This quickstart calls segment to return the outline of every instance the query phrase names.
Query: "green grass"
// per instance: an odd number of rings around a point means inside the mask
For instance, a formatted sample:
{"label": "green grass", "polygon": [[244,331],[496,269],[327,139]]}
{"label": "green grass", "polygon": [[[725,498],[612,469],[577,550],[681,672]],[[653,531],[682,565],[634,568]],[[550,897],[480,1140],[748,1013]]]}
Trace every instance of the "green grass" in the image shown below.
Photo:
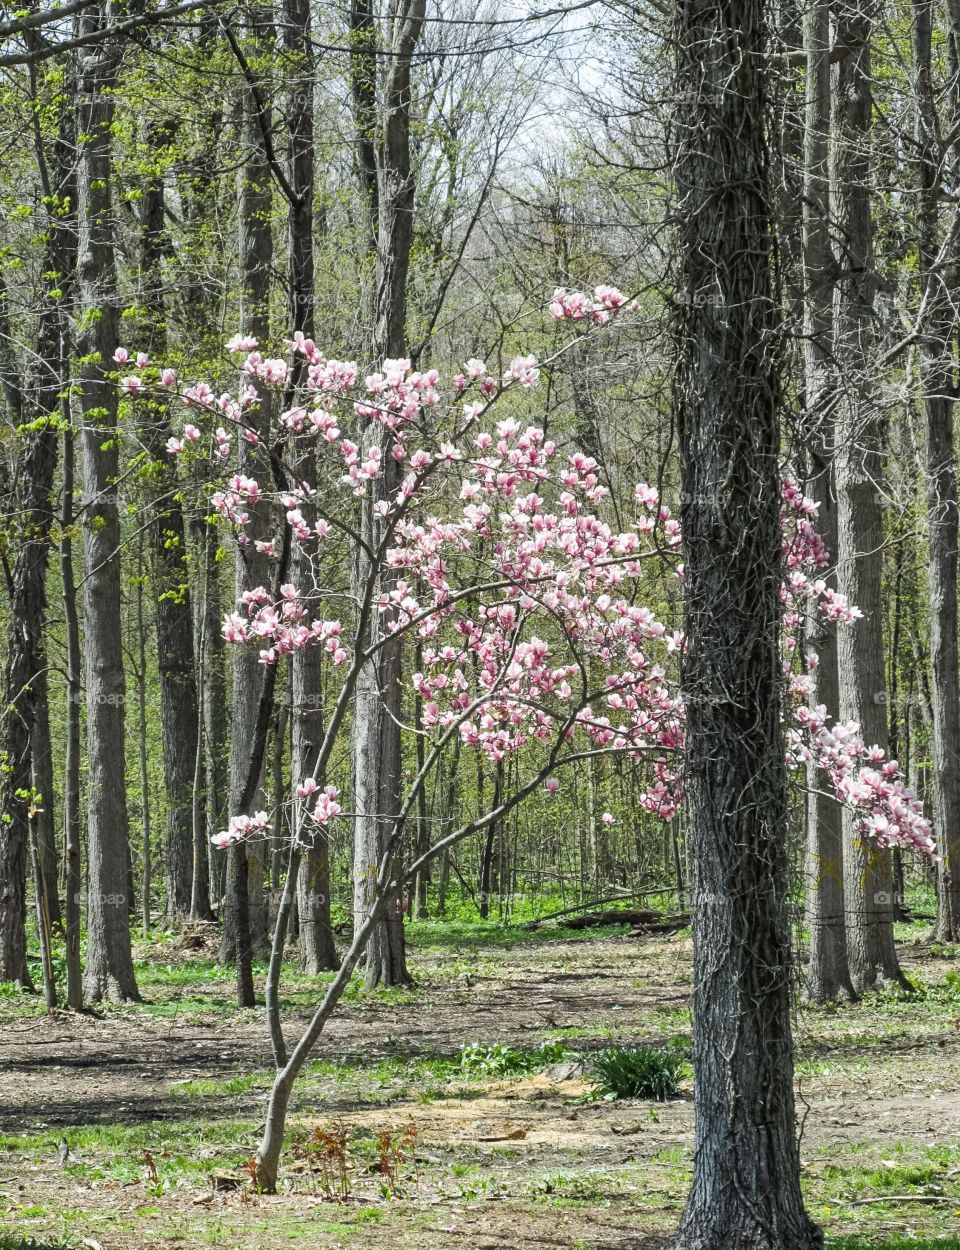
{"label": "green grass", "polygon": [[61,1138],[65,1136],[78,1162],[67,1165],[63,1173],[89,1179],[108,1179],[123,1183],[143,1179],[147,1172],[143,1151],[151,1151],[161,1181],[171,1185],[201,1179],[213,1170],[241,1166],[258,1143],[256,1124],[248,1120],[228,1119],[207,1121],[159,1121],[136,1125],[109,1124],[49,1130],[26,1135],[0,1137],[0,1161],[4,1154],[21,1155],[32,1161],[50,1161],[55,1159]]}
{"label": "green grass", "polygon": [[58,1239],[54,1241],[48,1237],[42,1237],[38,1240],[31,1236],[22,1236],[0,1232],[0,1250],[73,1250],[77,1243],[73,1240],[65,1241]]}
{"label": "green grass", "polygon": [[960,1250],[960,1237],[950,1234],[942,1236],[917,1238],[911,1235],[887,1234],[861,1234],[827,1237],[825,1250]]}

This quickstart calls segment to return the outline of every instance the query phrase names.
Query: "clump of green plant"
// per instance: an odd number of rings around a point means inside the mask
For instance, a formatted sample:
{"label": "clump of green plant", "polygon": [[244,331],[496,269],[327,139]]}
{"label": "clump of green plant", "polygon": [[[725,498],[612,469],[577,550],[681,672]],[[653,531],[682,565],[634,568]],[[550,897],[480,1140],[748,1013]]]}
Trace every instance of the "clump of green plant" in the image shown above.
{"label": "clump of green plant", "polygon": [[660,1102],[678,1094],[680,1080],[686,1069],[685,1059],[679,1050],[648,1047],[612,1048],[599,1052],[592,1061],[592,1071],[597,1092],[606,1098],[652,1098]]}
{"label": "clump of green plant", "polygon": [[545,1041],[536,1051],[528,1052],[499,1043],[489,1046],[474,1043],[461,1049],[460,1070],[469,1075],[486,1076],[501,1076],[518,1074],[536,1070],[549,1064],[562,1061],[565,1056],[565,1050],[561,1041]]}

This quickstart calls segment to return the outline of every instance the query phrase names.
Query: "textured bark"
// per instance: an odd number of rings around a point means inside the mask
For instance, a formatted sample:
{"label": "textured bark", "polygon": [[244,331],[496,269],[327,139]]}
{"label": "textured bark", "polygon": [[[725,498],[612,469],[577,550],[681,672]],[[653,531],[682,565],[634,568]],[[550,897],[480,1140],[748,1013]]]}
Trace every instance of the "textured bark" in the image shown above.
{"label": "textured bark", "polygon": [[[363,177],[377,231],[374,346],[375,359],[402,358],[406,349],[406,288],[412,240],[415,183],[410,158],[411,94],[411,59],[422,32],[426,0],[400,0],[392,13],[390,55],[387,60],[379,126],[374,151],[376,170],[376,195],[366,166]],[[373,889],[388,830],[399,809],[401,785],[401,647],[400,638],[386,643],[360,673],[354,704],[352,747],[355,810],[354,855],[354,932],[359,930],[374,905]],[[411,980],[405,963],[402,901],[398,890],[387,902],[367,948],[366,985],[401,984]],[[359,594],[367,593],[383,526],[373,513],[378,501],[392,497],[399,485],[400,467],[391,456],[385,431],[379,426],[370,432],[381,441],[383,470],[362,502],[361,543],[356,553],[354,584]],[[375,80],[374,69],[360,57],[354,66],[355,117],[363,160],[370,122],[368,107],[357,100],[357,84]],[[386,622],[374,620],[362,645],[369,646]],[[390,589],[385,575],[375,593]],[[396,879],[401,881],[403,874],[398,861]]]}
{"label": "textured bark", "polygon": [[0,980],[31,984],[26,962],[26,872],[30,833],[29,814],[32,802],[31,734],[34,726],[36,677],[43,659],[42,634],[45,599],[44,586],[49,533],[53,518],[50,496],[56,459],[56,432],[43,427],[26,435],[18,460],[13,491],[15,539],[13,564],[9,579],[9,620],[2,714],[0,718],[0,750],[3,766],[0,770]]}
{"label": "textured bark", "polygon": [[[0,771],[0,979],[30,983],[25,960],[26,875],[31,787],[38,782],[44,810],[37,818],[38,859],[44,882],[46,911],[51,921],[59,919],[55,845],[53,841],[53,790],[45,655],[43,641],[46,572],[51,528],[55,519],[51,494],[57,457],[57,431],[41,426],[25,431],[13,482],[7,485],[11,515],[7,522],[9,619],[3,707],[0,717],[0,752],[4,766]],[[41,179],[51,213],[44,255],[45,292],[37,325],[35,352],[22,380],[5,367],[4,382],[11,419],[31,425],[61,416],[61,365],[65,327],[62,303],[73,286],[75,254],[73,215],[53,211],[74,193],[71,152],[72,126],[68,108],[61,111],[59,133],[49,152],[37,150]],[[9,342],[9,327],[4,326],[4,339]]]}
{"label": "textured bark", "polygon": [[[832,312],[835,270],[829,233],[830,31],[830,0],[814,0],[805,13],[804,28],[806,67],[803,222],[805,435],[809,458],[808,494],[819,506],[816,525],[833,560],[837,551],[837,507],[833,484],[834,424],[833,419]],[[844,902],[842,813],[823,772],[810,764],[807,771],[807,837],[804,872],[806,921],[809,931],[809,961],[805,989],[811,1001],[821,1002],[854,996],[847,959]],[[832,718],[839,712],[839,676],[836,627],[816,615],[807,622],[807,642],[820,660],[813,674],[812,706],[824,705]],[[822,574],[829,585],[836,589],[835,567]]]}
{"label": "textured bark", "polygon": [[779,466],[780,418],[778,315],[772,295],[771,194],[765,131],[766,14],[763,0],[680,0],[677,25],[679,111],[674,116],[681,272],[675,400],[682,474],[686,653],[682,674],[687,710],[686,765],[690,839],[693,851],[694,979],[693,1037],[696,1122],[693,1184],[674,1246],[678,1250],[815,1250],[823,1241],[803,1209],[795,1118],[790,1003],[790,946],[787,919],[787,831],[786,778],[781,727]]}
{"label": "textured bark", "polygon": [[[881,591],[883,538],[881,493],[883,417],[875,402],[870,369],[874,317],[873,304],[876,281],[873,266],[869,140],[872,109],[870,40],[873,20],[866,6],[846,2],[834,8],[835,41],[849,50],[835,65],[832,182],[839,262],[833,353],[839,367],[835,472],[838,501],[838,588],[863,611],[863,619],[839,631],[840,719],[857,721],[864,741],[888,749],[883,652]],[[844,811],[844,886],[849,967],[854,988],[859,991],[886,977],[902,981],[893,938],[893,891],[890,855],[867,846],[858,836],[851,813]]]}
{"label": "textured bark", "polygon": [[[77,344],[80,357],[79,403],[83,425],[81,438],[84,497],[84,636],[87,722],[89,887],[88,892],[88,939],[84,989],[88,1001],[138,999],[130,946],[129,913],[129,836],[125,781],[125,685],[121,629],[121,559],[117,477],[118,464],[117,390],[106,376],[118,338],[118,302],[114,261],[111,182],[111,131],[114,115],[113,89],[120,58],[119,50],[109,41],[84,55],[80,71],[78,120],[79,148],[79,274],[82,317]],[[98,9],[84,19],[84,26],[96,30],[104,16]]]}
{"label": "textured bark", "polygon": [[[953,429],[956,387],[953,353],[957,326],[954,297],[958,269],[954,227],[945,245],[947,251],[938,264],[940,230],[938,197],[941,178],[941,120],[937,113],[935,91],[931,76],[933,0],[916,0],[913,7],[917,121],[920,174],[919,246],[921,306],[919,352],[925,427],[931,669],[933,781],[936,815],[938,905],[935,938],[945,942],[960,939],[960,658],[958,654],[958,501]],[[952,129],[957,119],[956,107],[946,123]],[[956,81],[949,98],[956,94]]]}
{"label": "textured bark", "polygon": [[[183,510],[175,486],[175,467],[166,445],[171,432],[168,405],[161,400],[143,399],[137,402],[138,433],[153,469],[146,478],[152,547],[151,560],[160,697],[166,823],[165,852],[166,915],[175,925],[194,913],[194,787],[199,721],[193,629]],[[139,305],[145,312],[137,343],[156,359],[166,356],[166,323],[162,263],[166,242],[163,174],[156,173],[146,178],[140,202]],[[159,155],[173,137],[170,128],[154,126],[147,137],[147,148]],[[206,879],[200,878],[196,914],[205,919],[211,915]]]}

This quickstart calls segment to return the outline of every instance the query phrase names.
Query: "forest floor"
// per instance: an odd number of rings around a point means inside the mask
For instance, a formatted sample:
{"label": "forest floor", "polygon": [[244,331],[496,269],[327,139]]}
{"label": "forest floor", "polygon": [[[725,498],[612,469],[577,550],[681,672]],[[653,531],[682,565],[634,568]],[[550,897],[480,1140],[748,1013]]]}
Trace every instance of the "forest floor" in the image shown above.
{"label": "forest floor", "polygon": [[[332,1249],[386,1244],[404,1250],[652,1250],[663,1245],[680,1214],[691,1171],[692,1105],[689,1077],[673,1101],[603,1100],[590,1079],[590,1056],[605,1047],[664,1043],[689,1037],[690,947],[688,935],[638,940],[617,929],[581,934],[424,923],[413,926],[410,954],[416,988],[368,995],[350,989],[295,1094],[280,1194],[259,1196],[243,1183],[243,1169],[258,1141],[270,1076],[262,1009],[241,1013],[232,1006],[232,979],[214,962],[212,949],[189,949],[174,937],[137,966],[144,1003],[89,1015],[47,1014],[27,996],[0,999],[0,1250],[138,1250],[194,1246]],[[830,1250],[960,1250],[960,977],[957,949],[930,946],[922,926],[900,927],[901,955],[917,994],[877,994],[852,1007],[799,1010],[796,1021],[804,1183],[810,1212],[826,1231]],[[286,984],[288,1035],[307,1017],[319,983],[291,972]],[[554,1043],[522,1073],[503,1074],[501,1052],[484,1050],[463,1062],[463,1047],[503,1044],[531,1054],[545,1042]],[[336,1148],[326,1169],[306,1144],[316,1128],[349,1138],[342,1175]],[[60,1168],[57,1148],[65,1137],[73,1158]]]}

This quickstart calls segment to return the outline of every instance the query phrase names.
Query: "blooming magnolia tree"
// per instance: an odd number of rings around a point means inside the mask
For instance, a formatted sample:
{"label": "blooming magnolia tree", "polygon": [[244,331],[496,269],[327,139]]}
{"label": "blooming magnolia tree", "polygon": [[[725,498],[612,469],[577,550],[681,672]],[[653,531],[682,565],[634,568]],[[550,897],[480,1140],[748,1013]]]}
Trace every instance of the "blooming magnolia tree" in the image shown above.
{"label": "blooming magnolia tree", "polygon": [[[206,457],[226,467],[237,439],[258,440],[249,415],[267,387],[283,393],[269,484],[227,471],[211,502],[241,548],[253,542],[275,561],[275,584],[248,590],[223,624],[224,638],[237,646],[256,647],[265,667],[310,648],[340,679],[310,775],[294,777],[292,835],[267,984],[267,1014],[277,1071],[258,1161],[260,1185],[274,1190],[291,1087],[346,986],[389,897],[407,822],[418,796],[454,738],[492,760],[518,759],[518,783],[496,808],[443,835],[405,868],[411,877],[439,850],[493,823],[537,789],[557,793],[566,767],[607,753],[630,757],[645,773],[644,808],[669,819],[681,804],[685,713],[677,675],[684,639],[642,601],[660,598],[664,576],[682,578],[679,524],[651,486],[636,486],[634,522],[624,532],[611,527],[597,462],[579,452],[569,453],[524,416],[542,366],[532,355],[518,356],[498,375],[474,358],[449,380],[394,359],[363,379],[355,363],[326,359],[313,342],[296,333],[284,358],[265,357],[254,340],[235,337],[227,348],[243,357],[240,393],[219,393],[202,381],[182,389],[172,369],[155,370],[142,356],[121,385],[131,397],[159,382],[190,411],[170,453]],[[278,1008],[282,956],[301,855],[313,839],[328,837],[334,822],[350,818],[349,805],[329,776],[335,747],[345,731],[358,676],[388,639],[400,636],[422,660],[405,682],[422,713],[407,733],[424,735],[423,765],[411,779],[385,846],[369,911],[306,1031],[289,1050]],[[904,787],[897,764],[861,742],[855,725],[830,725],[824,708],[809,706],[813,655],[802,655],[802,618],[811,610],[843,623],[857,612],[818,577],[829,558],[814,528],[815,509],[789,477],[783,482],[783,663],[793,703],[785,741],[791,765],[815,759],[872,842],[932,850],[931,832],[915,796]],[[391,456],[405,471],[395,495],[378,503],[380,524],[364,584],[348,592],[329,573],[364,541],[357,527],[359,502],[383,470],[383,456]],[[600,286],[591,297],[558,289],[549,312],[587,332],[631,311],[619,290]],[[284,458],[285,442],[316,438],[317,487],[300,484]],[[213,840],[219,848],[267,834],[267,813],[240,811]],[[311,554],[310,585],[288,581],[292,544]],[[270,538],[250,539],[251,517],[267,508],[276,520]]]}

